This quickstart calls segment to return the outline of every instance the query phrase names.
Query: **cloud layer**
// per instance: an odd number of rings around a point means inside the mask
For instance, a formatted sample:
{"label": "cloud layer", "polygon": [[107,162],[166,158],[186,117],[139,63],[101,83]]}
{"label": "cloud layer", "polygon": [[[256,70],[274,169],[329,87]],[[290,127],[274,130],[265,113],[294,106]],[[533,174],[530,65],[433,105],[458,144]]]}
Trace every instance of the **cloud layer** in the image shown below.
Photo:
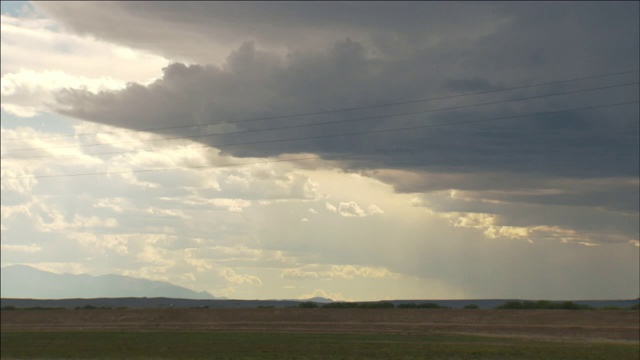
{"label": "cloud layer", "polygon": [[[3,50],[2,85],[2,263],[37,263],[54,270],[118,273],[174,282],[219,296],[272,297],[279,291],[287,297],[333,294],[336,298],[386,298],[385,290],[403,297],[591,297],[638,292],[639,199],[638,72],[537,86],[546,83],[638,69],[638,3],[523,4],[501,3],[313,3],[123,2],[95,3],[37,2],[35,18],[2,17]],[[64,119],[73,125],[51,132],[33,125],[44,119],[54,125]]]}

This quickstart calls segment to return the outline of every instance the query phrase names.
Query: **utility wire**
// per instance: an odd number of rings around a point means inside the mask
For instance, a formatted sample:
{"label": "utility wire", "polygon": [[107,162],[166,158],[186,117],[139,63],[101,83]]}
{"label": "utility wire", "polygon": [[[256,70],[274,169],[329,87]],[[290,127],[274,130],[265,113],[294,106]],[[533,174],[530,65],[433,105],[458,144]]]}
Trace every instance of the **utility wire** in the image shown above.
{"label": "utility wire", "polygon": [[[44,149],[40,147],[16,149],[11,150],[10,153],[14,153],[18,151],[26,151],[70,148],[82,148],[98,146],[120,145],[125,144],[135,144],[151,142],[201,138],[223,135],[232,135],[270,131],[326,125],[333,124],[338,124],[359,121],[423,114],[427,113],[451,110],[457,110],[480,106],[491,105],[534,99],[563,95],[629,86],[638,84],[639,82],[628,83],[591,88],[548,94],[482,103],[417,111],[391,114],[350,119],[338,120],[306,124],[301,124],[261,129],[245,130],[222,133],[203,134],[162,138],[145,140],[105,143],[79,144],[50,147]],[[37,158],[50,157],[53,155],[40,155],[42,156],[24,157],[19,158]],[[3,159],[9,158],[8,155],[0,158]]]}
{"label": "utility wire", "polygon": [[448,99],[460,97],[493,93],[558,84],[593,79],[608,77],[640,72],[640,70],[629,70],[627,71],[596,75],[535,84],[525,85],[493,90],[489,90],[437,97],[403,101],[373,105],[311,112],[256,118],[231,121],[211,122],[203,124],[177,125],[177,126],[148,128],[136,130],[121,130],[113,132],[90,132],[71,135],[56,135],[44,137],[1,138],[2,141],[25,140],[29,139],[64,138],[91,135],[100,133],[105,134],[116,134],[134,132],[149,132],[161,130],[168,130],[188,128],[194,128],[213,125],[224,124],[229,124],[258,121],[293,118],[298,117],[327,114],[350,111],[379,108],[384,107],[424,102]]}
{"label": "utility wire", "polygon": [[[541,112],[484,119],[472,120],[415,126],[399,128],[364,131],[330,135],[305,137],[292,139],[285,139],[261,141],[246,143],[216,145],[216,147],[241,145],[250,145],[281,142],[306,140],[358,135],[378,133],[386,133],[398,131],[411,130],[423,128],[439,127],[477,123],[519,118],[562,113],[577,111],[591,110],[640,103],[640,101],[634,101],[630,102],[625,102],[562,110],[554,111]],[[5,177],[1,180],[9,180],[31,178],[39,179],[42,178],[55,178],[84,176],[105,175],[125,173],[142,173],[166,171],[177,170],[184,170],[210,168],[248,165],[261,163],[297,161],[301,161],[313,159],[318,159],[318,156],[295,159],[275,160],[265,162],[243,163],[239,163],[219,165],[209,165],[189,167],[180,167],[149,169],[131,170],[111,172],[98,172],[69,174],[47,175],[39,175],[12,177]],[[354,158],[363,157],[367,155],[342,155],[333,157],[333,159]]]}

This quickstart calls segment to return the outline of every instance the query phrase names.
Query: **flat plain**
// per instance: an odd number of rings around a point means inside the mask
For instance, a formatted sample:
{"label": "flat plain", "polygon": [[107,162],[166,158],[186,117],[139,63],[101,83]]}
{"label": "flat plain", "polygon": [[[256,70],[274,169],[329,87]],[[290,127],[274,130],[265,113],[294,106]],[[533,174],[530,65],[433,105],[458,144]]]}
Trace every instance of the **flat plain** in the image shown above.
{"label": "flat plain", "polygon": [[443,309],[290,309],[110,309],[88,310],[30,310],[2,311],[2,358],[160,358],[317,359],[397,358],[454,359],[639,359],[640,312],[610,310],[477,310]]}

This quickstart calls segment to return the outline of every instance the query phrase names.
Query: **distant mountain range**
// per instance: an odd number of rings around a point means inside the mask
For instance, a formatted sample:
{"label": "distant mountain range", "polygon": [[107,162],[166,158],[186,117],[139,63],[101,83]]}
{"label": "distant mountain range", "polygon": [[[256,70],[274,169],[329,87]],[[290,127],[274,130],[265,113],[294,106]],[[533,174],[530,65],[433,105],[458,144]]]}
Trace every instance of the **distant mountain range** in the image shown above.
{"label": "distant mountain range", "polygon": [[[294,307],[303,302],[310,301],[320,305],[333,302],[331,299],[318,297],[308,299],[270,300],[239,300],[216,298],[208,292],[198,292],[166,282],[141,279],[117,275],[94,276],[90,275],[58,274],[41,270],[25,265],[15,265],[1,268],[1,306],[30,307],[60,307],[71,308],[89,305],[100,307],[159,308],[165,307],[188,308],[217,308]],[[424,300],[426,299],[417,299],[415,300],[393,300],[387,301],[397,305],[411,303],[419,304],[430,303],[452,308],[462,308],[468,305],[476,305],[481,309],[491,309],[513,299]],[[574,300],[575,304],[584,304],[595,308],[610,307],[626,308],[639,303],[640,299],[630,299],[628,300]],[[377,301],[365,301],[359,303],[374,303]]]}
{"label": "distant mountain range", "polygon": [[96,276],[85,274],[58,274],[41,270],[25,265],[14,265],[1,268],[1,273],[0,285],[2,298],[62,299],[73,298],[138,297],[156,297],[211,300],[216,298],[208,292],[198,292],[163,281],[154,281],[118,275],[106,275]]}

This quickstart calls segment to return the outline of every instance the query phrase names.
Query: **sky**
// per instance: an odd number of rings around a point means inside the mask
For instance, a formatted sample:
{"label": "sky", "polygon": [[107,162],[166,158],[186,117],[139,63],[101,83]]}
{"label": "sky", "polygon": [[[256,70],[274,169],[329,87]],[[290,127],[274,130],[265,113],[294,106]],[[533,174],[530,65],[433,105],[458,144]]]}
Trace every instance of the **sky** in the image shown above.
{"label": "sky", "polygon": [[631,2],[2,2],[1,33],[1,266],[22,264],[57,273],[115,274],[165,281],[216,296],[241,299],[301,299],[318,296],[341,300],[514,298],[560,300],[637,298],[640,294],[639,141],[639,3]]}

